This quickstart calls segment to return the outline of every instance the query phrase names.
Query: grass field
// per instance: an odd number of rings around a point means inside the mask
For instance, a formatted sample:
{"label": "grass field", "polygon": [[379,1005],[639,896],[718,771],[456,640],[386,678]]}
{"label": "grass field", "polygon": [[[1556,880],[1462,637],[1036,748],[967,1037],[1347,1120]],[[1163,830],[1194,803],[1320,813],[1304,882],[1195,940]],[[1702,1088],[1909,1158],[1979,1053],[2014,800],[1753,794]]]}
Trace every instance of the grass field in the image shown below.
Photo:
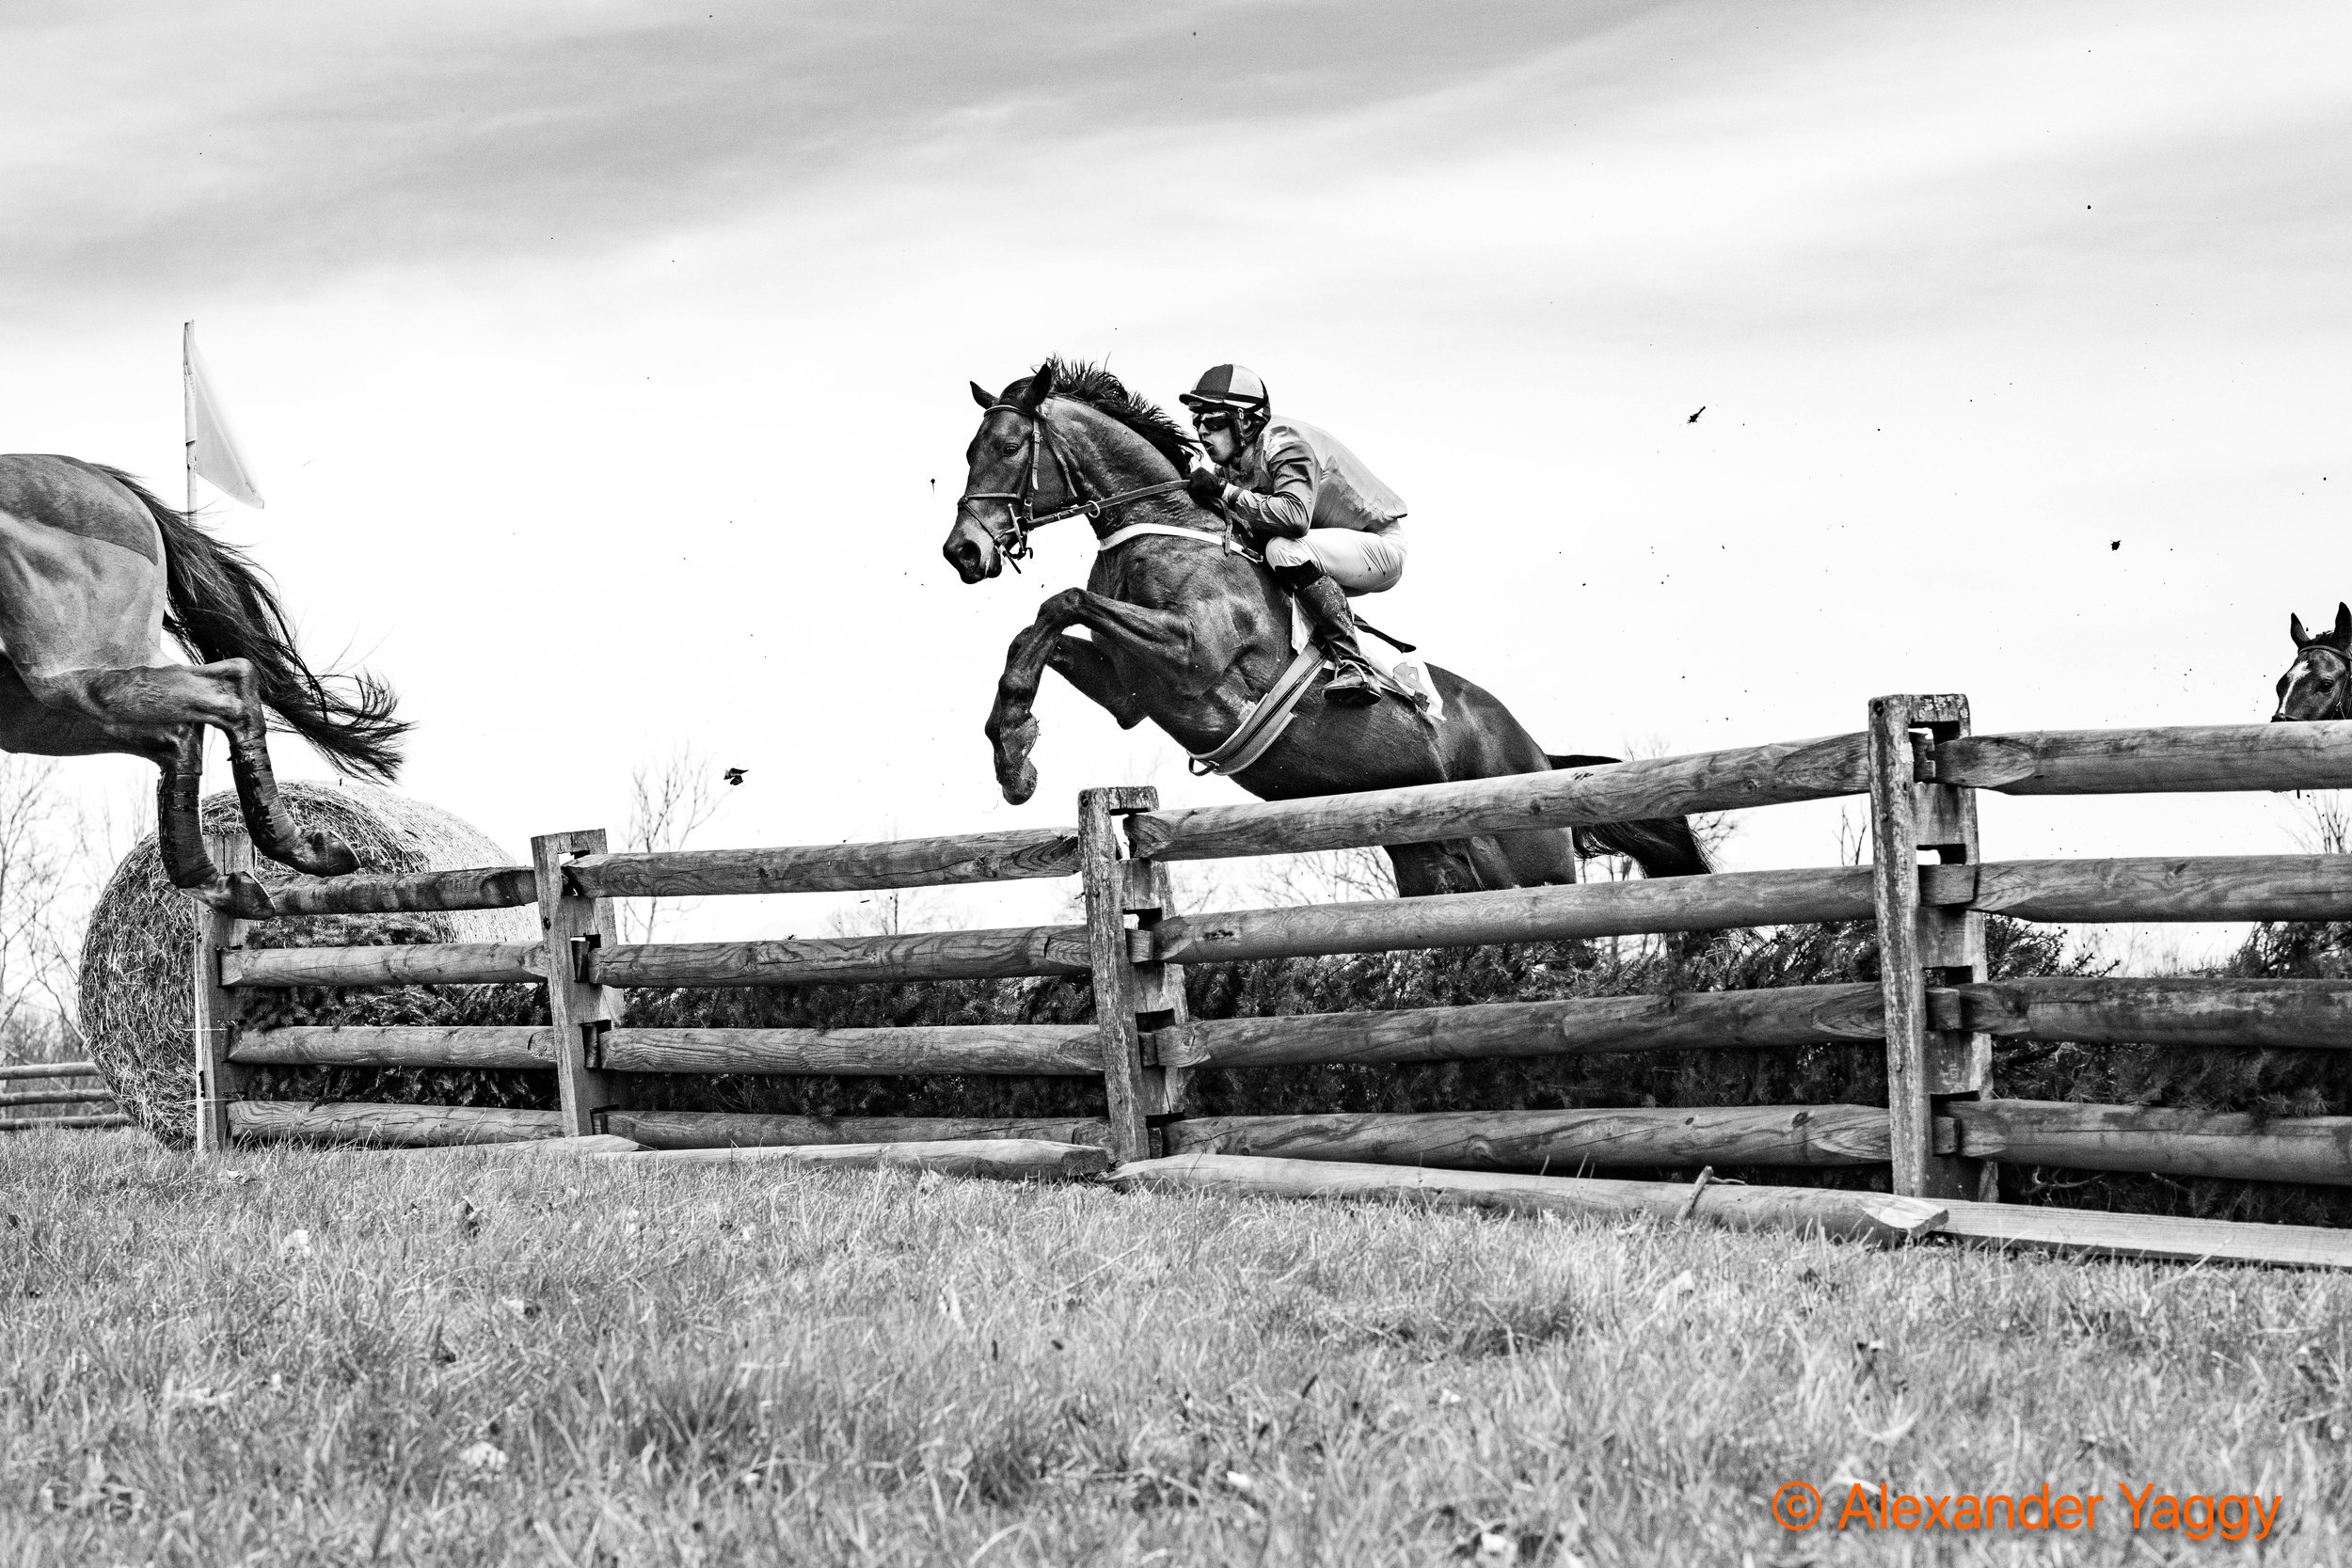
{"label": "grass field", "polygon": [[[2059,1261],[1924,1248],[1900,1253],[1645,1224],[1602,1227],[1396,1211],[1200,1200],[873,1175],[409,1153],[248,1152],[209,1168],[124,1132],[17,1134],[0,1145],[0,1564],[552,1563],[1266,1563],[2337,1562],[2352,1560],[2352,1281],[2337,1276]],[[1782,1529],[1769,1505],[1784,1482],[1811,1481],[1841,1511],[1854,1477],[1918,1494],[2099,1493],[2095,1528]],[[2153,1528],[2161,1494],[2281,1497],[2264,1542]],[[2137,1531],[2118,1482],[2149,1498]]]}

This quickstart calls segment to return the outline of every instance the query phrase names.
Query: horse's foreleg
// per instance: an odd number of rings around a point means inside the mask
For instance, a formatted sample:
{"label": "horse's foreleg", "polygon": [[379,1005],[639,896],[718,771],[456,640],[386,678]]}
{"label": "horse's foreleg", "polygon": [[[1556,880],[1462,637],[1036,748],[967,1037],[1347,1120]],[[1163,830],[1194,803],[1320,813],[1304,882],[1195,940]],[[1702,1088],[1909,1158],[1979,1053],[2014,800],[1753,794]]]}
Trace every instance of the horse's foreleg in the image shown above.
{"label": "horse's foreleg", "polygon": [[1094,643],[1066,635],[1058,635],[1052,643],[1047,664],[1084,695],[1110,713],[1121,729],[1132,729],[1146,717],[1145,709],[1107,657]]}
{"label": "horse's foreleg", "polygon": [[[1024,804],[1034,793],[1037,776],[1029,756],[1039,735],[1032,706],[1040,681],[1067,626],[1084,625],[1104,642],[1119,644],[1139,657],[1167,658],[1180,666],[1190,639],[1189,626],[1183,616],[1117,601],[1083,589],[1069,589],[1051,596],[1041,605],[1034,621],[1010,644],[994,704],[985,728],[993,751],[996,775],[1007,801]],[[1107,659],[1106,650],[1095,649],[1095,657]]]}

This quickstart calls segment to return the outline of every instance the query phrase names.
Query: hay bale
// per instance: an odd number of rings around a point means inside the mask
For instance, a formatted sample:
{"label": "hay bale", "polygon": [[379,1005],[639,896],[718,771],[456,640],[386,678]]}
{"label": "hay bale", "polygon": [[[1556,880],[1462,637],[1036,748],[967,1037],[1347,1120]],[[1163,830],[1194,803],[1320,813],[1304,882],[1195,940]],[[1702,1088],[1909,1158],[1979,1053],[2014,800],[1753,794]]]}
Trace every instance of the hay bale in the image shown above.
{"label": "hay bale", "polygon": [[[87,1053],[126,1112],[166,1142],[184,1146],[193,1138],[192,955],[195,905],[166,879],[152,835],[135,847],[114,872],[93,911],[80,958],[80,1014]],[[306,828],[326,827],[349,844],[366,872],[399,872],[521,863],[479,831],[438,807],[373,785],[294,781],[280,786],[294,816]],[[546,1022],[544,993],[535,987],[407,987],[351,992],[316,989],[246,993],[240,1022],[257,1027],[300,1022],[460,1024]],[[272,1098],[324,1097],[417,1102],[532,1104],[552,1093],[527,1075],[437,1070],[268,1069],[259,1092]],[[323,916],[274,921],[256,927],[248,941],[257,947],[537,940],[536,911],[529,906],[505,911]],[[242,826],[232,793],[206,797],[200,809],[206,832],[231,832]],[[267,886],[307,879],[264,859],[256,873]]]}

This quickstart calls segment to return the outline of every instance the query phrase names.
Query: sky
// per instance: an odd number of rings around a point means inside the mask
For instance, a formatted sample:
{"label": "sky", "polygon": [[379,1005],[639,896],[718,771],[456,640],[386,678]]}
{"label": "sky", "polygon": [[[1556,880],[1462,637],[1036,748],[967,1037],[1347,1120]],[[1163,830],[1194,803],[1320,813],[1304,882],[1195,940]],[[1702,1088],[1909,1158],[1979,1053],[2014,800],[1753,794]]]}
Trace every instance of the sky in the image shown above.
{"label": "sky", "polygon": [[[1027,574],[965,588],[939,558],[976,414],[965,383],[1003,386],[1052,352],[1095,358],[1164,403],[1216,361],[1252,365],[1282,408],[1335,432],[1409,502],[1410,569],[1370,615],[1502,697],[1554,752],[1688,752],[1854,730],[1879,692],[1965,691],[1980,730],[2259,721],[2289,653],[2288,612],[2324,623],[2349,594],[2345,254],[2352,245],[2352,11],[2319,4],[1312,4],[180,6],[128,0],[0,11],[0,449],[70,452],[180,486],[178,326],[192,318],[269,507],[206,497],[210,524],[272,570],[316,656],[358,658],[395,685],[416,727],[403,785],[523,851],[532,833],[627,823],[631,774],[679,754],[748,771],[697,844],[812,843],[1068,823],[1083,785],[1151,782],[1171,804],[1244,799],[1233,784],[1187,777],[1179,749],[1048,684],[1035,800],[1000,800],[981,732],[1003,647],[1045,594],[1085,579],[1084,532],[1047,531]],[[1984,802],[1989,858],[2292,849],[2298,801],[2224,796]],[[1750,813],[1724,851],[1734,869],[1834,862],[1836,805]],[[810,934],[840,908],[792,899],[697,911],[695,935]],[[1040,918],[1067,890],[1018,887],[936,902],[936,920]],[[117,800],[149,788],[143,763],[73,762],[74,788]],[[281,775],[326,771],[286,739]]]}

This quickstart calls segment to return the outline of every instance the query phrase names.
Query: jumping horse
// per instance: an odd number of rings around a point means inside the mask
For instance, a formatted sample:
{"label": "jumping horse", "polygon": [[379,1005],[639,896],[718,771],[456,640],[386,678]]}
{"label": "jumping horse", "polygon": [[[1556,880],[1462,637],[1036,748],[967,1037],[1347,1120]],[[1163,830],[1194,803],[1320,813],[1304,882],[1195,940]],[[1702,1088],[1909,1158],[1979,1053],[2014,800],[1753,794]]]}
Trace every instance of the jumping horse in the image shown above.
{"label": "jumping horse", "polygon": [[[986,727],[1004,799],[1021,804],[1036,790],[1034,699],[1044,670],[1053,668],[1127,729],[1148,718],[1197,758],[1215,756],[1294,664],[1289,601],[1263,564],[1229,539],[1224,519],[1192,501],[1182,484],[1191,438],[1166,415],[1097,366],[1053,359],[997,396],[971,386],[985,415],[967,451],[968,477],[943,554],[967,585],[993,578],[1026,553],[1029,531],[1060,517],[1087,516],[1099,547],[1087,587],[1053,594],[1010,646]],[[1231,775],[1260,799],[1279,800],[1534,772],[1614,759],[1549,756],[1496,698],[1448,670],[1430,668],[1443,717],[1392,696],[1366,708],[1327,705],[1320,697],[1330,672],[1321,669],[1272,746]],[[1629,854],[1649,877],[1703,874],[1711,867],[1683,817],[1538,831],[1388,847],[1401,895],[1575,882],[1579,849]]]}
{"label": "jumping horse", "polygon": [[[242,918],[267,918],[273,908],[262,883],[244,872],[224,876],[206,854],[198,819],[204,726],[225,733],[242,814],[257,851],[306,874],[333,877],[358,869],[352,850],[329,832],[301,831],[278,794],[265,740],[271,719],[307,739],[342,772],[388,781],[397,772],[404,721],[395,719],[393,692],[369,675],[319,674],[302,658],[275,592],[251,562],[119,470],[58,455],[0,455],[0,752],[58,756],[128,752],[159,766],[158,843],[171,882]],[[166,632],[198,663],[173,664],[163,654]]]}
{"label": "jumping horse", "polygon": [[2340,603],[2333,629],[2317,637],[2308,636],[2298,615],[2290,615],[2290,631],[2296,647],[2296,657],[2276,684],[2277,703],[2271,721],[2309,721],[2352,718],[2352,607]]}

